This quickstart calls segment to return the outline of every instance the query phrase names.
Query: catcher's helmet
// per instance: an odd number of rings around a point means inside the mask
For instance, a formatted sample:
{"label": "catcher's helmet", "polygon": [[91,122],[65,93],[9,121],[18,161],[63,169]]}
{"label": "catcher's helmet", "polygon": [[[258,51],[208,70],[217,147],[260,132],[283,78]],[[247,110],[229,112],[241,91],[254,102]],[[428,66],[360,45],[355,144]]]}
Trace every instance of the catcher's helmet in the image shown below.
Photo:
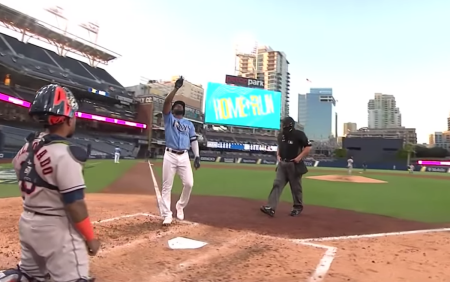
{"label": "catcher's helmet", "polygon": [[51,84],[45,86],[38,90],[29,110],[29,116],[46,125],[55,125],[64,122],[65,118],[73,118],[78,108],[78,104],[72,92],[68,88],[55,84]]}
{"label": "catcher's helmet", "polygon": [[185,114],[185,102],[184,102],[180,100],[177,101],[176,100],[172,106],[172,111],[176,105],[181,105],[183,108],[183,117]]}

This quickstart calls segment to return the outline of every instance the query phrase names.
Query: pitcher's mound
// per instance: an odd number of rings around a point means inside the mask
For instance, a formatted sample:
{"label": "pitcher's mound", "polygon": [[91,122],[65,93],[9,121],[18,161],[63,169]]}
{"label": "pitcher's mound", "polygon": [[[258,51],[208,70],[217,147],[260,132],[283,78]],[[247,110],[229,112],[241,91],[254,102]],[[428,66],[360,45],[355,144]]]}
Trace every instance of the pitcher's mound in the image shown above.
{"label": "pitcher's mound", "polygon": [[388,183],[385,181],[383,181],[366,177],[360,176],[339,175],[324,175],[320,176],[311,176],[306,178],[326,181],[341,182],[364,183]]}

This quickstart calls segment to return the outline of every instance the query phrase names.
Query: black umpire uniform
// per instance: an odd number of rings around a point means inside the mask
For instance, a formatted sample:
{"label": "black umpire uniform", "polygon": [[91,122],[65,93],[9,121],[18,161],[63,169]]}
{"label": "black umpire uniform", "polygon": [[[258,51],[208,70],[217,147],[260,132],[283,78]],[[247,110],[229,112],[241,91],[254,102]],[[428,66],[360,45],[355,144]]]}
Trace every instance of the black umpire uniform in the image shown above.
{"label": "black umpire uniform", "polygon": [[302,181],[302,176],[308,172],[307,168],[303,161],[296,162],[295,159],[306,147],[311,147],[311,144],[304,132],[299,130],[294,129],[294,125],[295,121],[290,117],[286,117],[282,122],[283,129],[278,136],[278,154],[280,159],[276,171],[276,179],[274,180],[273,187],[268,198],[268,204],[261,207],[261,211],[267,215],[274,216],[281,195],[287,183],[289,182],[293,199],[293,208],[290,215],[295,216],[299,215],[303,209]]}

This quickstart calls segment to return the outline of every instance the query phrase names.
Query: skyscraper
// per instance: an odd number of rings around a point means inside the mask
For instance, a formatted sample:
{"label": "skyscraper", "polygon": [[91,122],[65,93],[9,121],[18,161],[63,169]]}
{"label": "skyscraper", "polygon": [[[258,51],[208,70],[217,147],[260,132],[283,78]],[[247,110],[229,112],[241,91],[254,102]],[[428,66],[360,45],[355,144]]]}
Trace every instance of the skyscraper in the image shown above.
{"label": "skyscraper", "polygon": [[307,107],[306,94],[299,94],[298,97],[298,123],[304,126],[306,125],[307,111]]}
{"label": "skyscraper", "polygon": [[447,130],[450,131],[450,115],[447,119]]}
{"label": "skyscraper", "polygon": [[290,74],[288,71],[289,62],[287,61],[286,54],[280,51],[274,51],[270,46],[260,46],[251,54],[237,53],[237,71],[239,76],[240,76],[264,80],[265,89],[281,92],[281,118],[285,117],[289,115],[289,100],[290,78]]}
{"label": "skyscraper", "polygon": [[335,114],[335,110],[336,102],[333,96],[332,89],[330,88],[311,88],[310,93],[304,94],[299,94],[299,100],[298,104],[299,108],[299,113],[298,117],[299,123],[303,124],[307,135],[309,139],[319,141],[329,140],[333,133],[336,115]]}
{"label": "skyscraper", "polygon": [[343,128],[343,136],[345,136],[350,132],[358,131],[357,130],[357,124],[352,122],[346,122],[348,123],[344,123]]}
{"label": "skyscraper", "polygon": [[371,128],[381,129],[386,128],[397,128],[401,127],[401,114],[399,109],[396,104],[396,101],[394,95],[391,95],[379,93],[375,93],[374,99],[370,99],[368,103],[368,127]]}

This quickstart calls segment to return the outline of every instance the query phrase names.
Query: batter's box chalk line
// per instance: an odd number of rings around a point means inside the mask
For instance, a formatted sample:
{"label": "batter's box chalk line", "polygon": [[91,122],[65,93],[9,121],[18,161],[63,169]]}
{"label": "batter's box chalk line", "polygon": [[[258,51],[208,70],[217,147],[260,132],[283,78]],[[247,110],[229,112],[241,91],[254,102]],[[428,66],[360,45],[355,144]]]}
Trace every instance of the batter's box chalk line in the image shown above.
{"label": "batter's box chalk line", "polygon": [[[318,242],[340,240],[346,240],[368,238],[372,238],[390,236],[395,236],[426,233],[433,233],[450,231],[450,228],[442,228],[440,229],[435,229],[421,230],[398,232],[383,233],[359,235],[332,237],[328,237],[304,239],[292,239],[292,240],[270,236],[263,236],[266,237],[270,237],[273,239],[282,239],[305,246],[323,249],[325,250],[325,252],[318,264],[311,277],[306,281],[311,282],[319,282],[324,281],[325,277],[327,274],[337,253],[337,248],[313,242]],[[158,204],[158,208],[160,209],[161,195],[157,181],[150,161],[148,161],[148,165],[152,181],[153,182]],[[186,224],[194,224],[191,222],[181,221]],[[149,216],[153,216],[155,215],[145,214]],[[263,235],[255,234],[259,236]]]}
{"label": "batter's box chalk line", "polygon": [[318,242],[351,240],[354,239],[361,239],[372,238],[396,236],[432,233],[449,232],[450,228],[440,228],[438,229],[432,229],[418,230],[397,232],[379,233],[372,234],[354,235],[347,236],[329,237],[316,238],[302,239],[297,239],[289,240],[295,243],[306,246],[324,249],[326,250],[315,270],[311,277],[306,281],[311,282],[320,282],[324,280],[335,258],[338,249],[335,247],[325,245],[317,243]]}

